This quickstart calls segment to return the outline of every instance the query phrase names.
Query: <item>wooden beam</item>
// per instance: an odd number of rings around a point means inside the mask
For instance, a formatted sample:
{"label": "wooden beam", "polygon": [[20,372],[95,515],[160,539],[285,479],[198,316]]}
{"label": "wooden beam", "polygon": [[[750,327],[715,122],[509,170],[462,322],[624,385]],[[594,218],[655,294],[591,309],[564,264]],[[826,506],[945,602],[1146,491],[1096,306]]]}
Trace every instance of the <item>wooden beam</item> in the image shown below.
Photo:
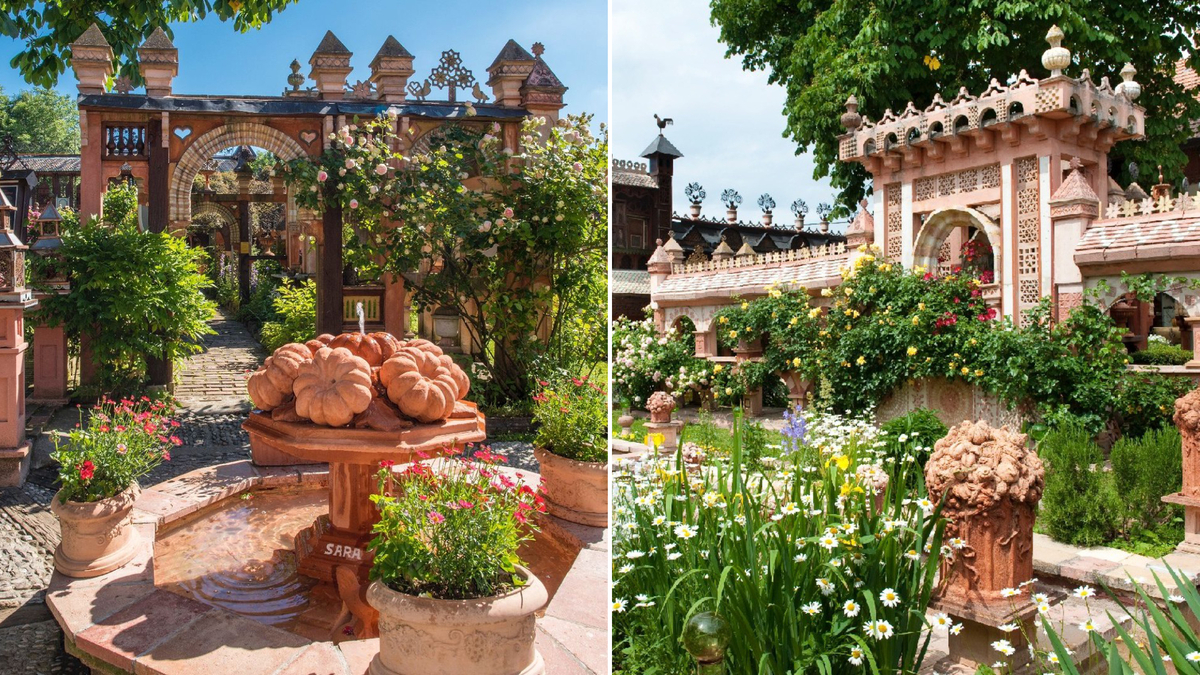
{"label": "wooden beam", "polygon": [[252,244],[251,240],[250,213],[249,204],[243,201],[238,203],[239,231],[238,269],[239,279],[239,295],[242,306],[248,303],[250,294],[250,273],[252,262],[250,255]]}
{"label": "wooden beam", "polygon": [[318,249],[317,290],[317,334],[328,333],[336,335],[342,332],[342,273],[343,269],[342,250],[342,215],[340,205],[334,203],[336,199],[330,187],[326,200],[326,207],[322,217],[322,235]]}
{"label": "wooden beam", "polygon": [[164,147],[163,140],[164,131],[161,118],[152,117],[147,122],[147,135],[146,144],[149,157],[147,188],[148,192],[148,226],[151,232],[162,232],[167,228],[169,215],[169,147]]}

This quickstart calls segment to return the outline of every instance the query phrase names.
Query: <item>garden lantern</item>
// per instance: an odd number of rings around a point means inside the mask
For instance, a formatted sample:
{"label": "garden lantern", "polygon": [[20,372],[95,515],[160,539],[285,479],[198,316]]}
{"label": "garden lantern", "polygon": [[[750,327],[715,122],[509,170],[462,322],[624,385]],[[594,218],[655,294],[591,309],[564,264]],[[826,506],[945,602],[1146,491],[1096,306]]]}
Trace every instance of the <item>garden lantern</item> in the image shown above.
{"label": "garden lantern", "polygon": [[444,349],[453,350],[459,346],[460,324],[460,316],[450,307],[440,307],[433,313],[434,329],[437,343]]}
{"label": "garden lantern", "polygon": [[12,228],[15,209],[4,194],[0,191],[0,301],[22,301],[25,294],[25,252],[28,247],[23,244]]}
{"label": "garden lantern", "polygon": [[38,238],[28,249],[33,253],[46,259],[49,263],[46,270],[47,278],[43,280],[54,286],[65,286],[66,281],[62,274],[62,269],[57,263],[60,257],[59,250],[62,246],[61,231],[61,219],[54,205],[50,203],[35,222],[38,228]]}
{"label": "garden lantern", "polygon": [[725,672],[724,656],[731,638],[731,630],[728,622],[718,614],[710,612],[695,614],[685,625],[681,641],[691,656],[697,661],[697,675],[717,675]]}

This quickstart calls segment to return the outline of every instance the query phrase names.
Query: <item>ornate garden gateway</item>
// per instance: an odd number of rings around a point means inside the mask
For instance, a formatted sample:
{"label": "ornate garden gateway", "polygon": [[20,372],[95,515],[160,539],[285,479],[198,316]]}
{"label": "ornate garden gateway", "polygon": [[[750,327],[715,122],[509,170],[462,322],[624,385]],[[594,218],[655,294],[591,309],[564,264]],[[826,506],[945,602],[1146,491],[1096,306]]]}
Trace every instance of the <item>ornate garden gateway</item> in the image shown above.
{"label": "ornate garden gateway", "polygon": [[[369,78],[349,84],[351,51],[329,31],[308,60],[315,87],[304,88],[299,61],[292,61],[287,90],[276,96],[180,95],[171,86],[179,68],[178,51],[160,29],[139,48],[139,65],[147,93],[131,94],[131,83],[118,79],[115,92],[105,89],[113,74],[111,49],[98,26],[93,24],[72,46],[72,64],[78,80],[81,127],[81,217],[99,213],[106,184],[123,175],[136,180],[150,230],[184,234],[195,212],[215,210],[211,199],[196,200],[192,183],[216,153],[231,147],[248,146],[265,149],[284,161],[321,155],[336,128],[385,113],[394,118],[395,152],[420,151],[436,140],[446,124],[499,122],[505,147],[517,151],[521,121],[534,115],[556,122],[566,89],[541,58],[542,45],[535,45],[532,54],[510,39],[487,70],[489,95],[454,50],[445,51],[426,79],[412,81],[415,57],[390,35],[371,62]],[[271,201],[285,204],[283,231],[274,233],[286,246],[285,267],[318,276],[318,332],[338,332],[355,321],[354,306],[362,300],[372,325],[402,335],[408,332],[409,303],[403,279],[389,276],[368,288],[343,290],[342,215],[337,208],[318,214],[296,206],[295,196],[277,179],[273,195],[240,195],[241,201]],[[237,260],[245,283],[256,238],[240,213],[226,243]],[[430,100],[436,90],[445,91],[446,100]],[[427,331],[428,337],[457,339],[459,333],[435,336]],[[433,327],[430,309],[422,324]]]}
{"label": "ornate garden gateway", "polygon": [[[938,93],[924,110],[911,102],[899,115],[890,110],[876,122],[860,114],[856,97],[850,96],[841,120],[847,131],[839,139],[841,161],[862,163],[872,174],[873,205],[865,200],[846,233],[847,245],[789,254],[716,255],[708,262],[684,261],[681,247],[674,241],[661,242],[649,262],[652,308],[660,332],[687,317],[695,326],[697,356],[717,360],[735,358],[719,354],[713,316],[734,300],[765,296],[768,287],[807,289],[818,305],[828,306],[820,291],[841,284],[841,272],[862,244],[876,244],[888,260],[936,274],[949,272],[954,261],[972,256],[984,281],[981,290],[988,304],[1020,325],[1042,297],[1050,296],[1059,317],[1082,302],[1085,290],[1121,279],[1121,274],[1164,273],[1200,279],[1200,195],[1176,194],[1160,179],[1148,195],[1136,182],[1123,189],[1107,176],[1108,152],[1116,142],[1144,137],[1144,110],[1134,102],[1142,90],[1130,65],[1123,67],[1116,87],[1104,76],[1097,85],[1086,68],[1076,78],[1063,73],[1071,64],[1071,53],[1060,45],[1063,33],[1054,26],[1046,36],[1051,45],[1041,59],[1050,76],[1039,80],[1023,70],[1005,85],[995,79],[977,96],[963,89],[948,100]],[[1174,297],[1190,327],[1200,320],[1200,293],[1180,287]],[[1200,344],[1200,330],[1191,330],[1193,344]],[[1119,293],[1113,289],[1107,300],[1117,302]]]}

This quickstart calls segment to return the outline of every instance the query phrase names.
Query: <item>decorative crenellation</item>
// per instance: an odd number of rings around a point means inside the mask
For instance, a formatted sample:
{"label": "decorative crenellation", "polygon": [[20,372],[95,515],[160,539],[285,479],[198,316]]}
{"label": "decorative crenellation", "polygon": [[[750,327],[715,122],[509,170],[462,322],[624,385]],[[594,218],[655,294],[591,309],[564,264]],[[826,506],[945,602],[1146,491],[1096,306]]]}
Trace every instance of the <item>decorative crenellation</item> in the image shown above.
{"label": "decorative crenellation", "polygon": [[714,271],[777,263],[786,263],[846,255],[848,250],[844,242],[837,242],[817,247],[770,252],[764,254],[742,255],[720,260],[711,260],[703,262],[690,262],[672,264],[672,274],[683,274]]}
{"label": "decorative crenellation", "polygon": [[613,158],[612,163],[612,167],[614,171],[620,171],[638,173],[648,174],[648,164],[645,162],[639,162],[635,160],[626,160]]}
{"label": "decorative crenellation", "polygon": [[[899,115],[889,108],[877,122],[858,113],[858,100],[849,100],[843,120],[848,132],[839,137],[841,161],[866,161],[870,158],[900,157],[902,151],[924,149],[933,157],[942,156],[942,143],[950,143],[952,150],[965,151],[961,137],[977,137],[979,146],[991,148],[991,138],[983,138],[985,131],[998,131],[1011,142],[1017,142],[1015,123],[1020,123],[1035,133],[1043,133],[1040,119],[1055,120],[1074,117],[1080,127],[1086,124],[1111,132],[1111,141],[1142,137],[1144,130],[1144,109],[1132,102],[1140,92],[1140,85],[1133,81],[1135,70],[1129,64],[1122,71],[1123,82],[1114,89],[1105,76],[1097,86],[1086,69],[1078,79],[1058,74],[1039,80],[1023,70],[1006,85],[993,78],[988,88],[976,96],[963,89],[949,102],[936,93],[930,104],[920,111],[911,101]],[[1055,52],[1052,65],[1062,65],[1062,54]]]}
{"label": "decorative crenellation", "polygon": [[1104,214],[1104,220],[1118,220],[1149,216],[1157,214],[1196,212],[1200,212],[1200,192],[1189,194],[1184,193],[1176,194],[1169,185],[1165,185],[1166,189],[1159,192],[1158,197],[1146,196],[1142,198],[1110,198]]}

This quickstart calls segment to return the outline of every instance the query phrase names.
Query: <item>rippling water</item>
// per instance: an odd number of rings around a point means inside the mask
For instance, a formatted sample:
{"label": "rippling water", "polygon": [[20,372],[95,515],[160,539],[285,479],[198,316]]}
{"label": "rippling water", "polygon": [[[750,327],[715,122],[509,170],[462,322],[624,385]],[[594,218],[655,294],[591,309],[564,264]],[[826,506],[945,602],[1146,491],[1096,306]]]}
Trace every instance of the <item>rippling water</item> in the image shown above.
{"label": "rippling water", "polygon": [[294,536],[327,510],[327,492],[323,490],[267,491],[250,494],[249,498],[229,498],[216,509],[165,534],[155,544],[155,584],[213,606],[222,608],[267,624],[290,630],[295,629],[300,615],[307,609],[314,580],[297,574],[293,543]]}

